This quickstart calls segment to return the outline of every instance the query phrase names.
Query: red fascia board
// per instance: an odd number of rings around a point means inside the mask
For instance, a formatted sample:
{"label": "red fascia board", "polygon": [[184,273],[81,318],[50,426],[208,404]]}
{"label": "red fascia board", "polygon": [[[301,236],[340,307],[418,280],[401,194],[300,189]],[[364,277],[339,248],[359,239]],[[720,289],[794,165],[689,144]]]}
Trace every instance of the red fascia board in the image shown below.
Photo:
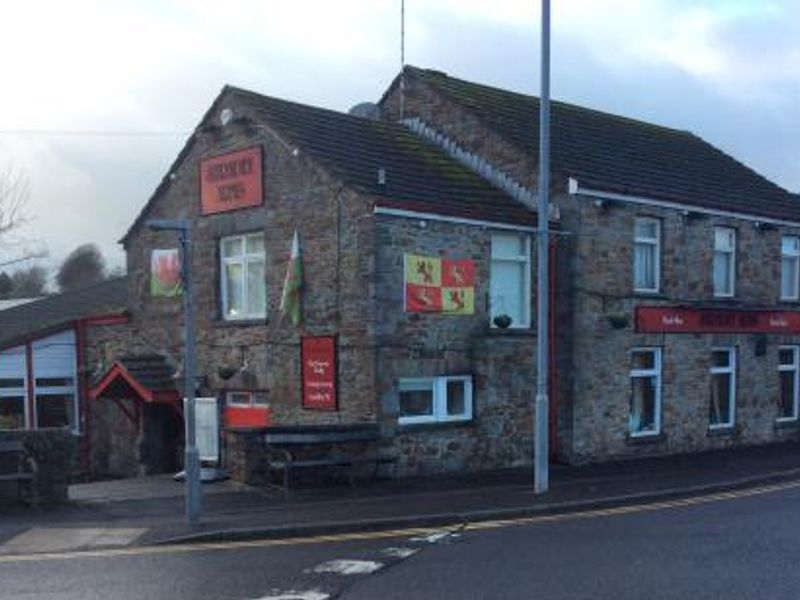
{"label": "red fascia board", "polygon": [[79,320],[79,324],[90,326],[101,326],[112,325],[127,324],[130,320],[130,316],[126,312],[106,315],[96,315],[83,318]]}
{"label": "red fascia board", "polygon": [[120,377],[128,383],[135,392],[146,402],[153,402],[153,392],[143,387],[119,362],[115,362],[106,374],[89,392],[89,400],[96,400],[117,377]]}

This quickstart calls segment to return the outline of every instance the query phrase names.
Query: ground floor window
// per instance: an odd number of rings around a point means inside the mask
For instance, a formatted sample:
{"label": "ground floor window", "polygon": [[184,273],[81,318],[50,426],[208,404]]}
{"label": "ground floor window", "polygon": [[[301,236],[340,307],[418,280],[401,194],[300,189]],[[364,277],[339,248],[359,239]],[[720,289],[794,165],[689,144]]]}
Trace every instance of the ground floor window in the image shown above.
{"label": "ground floor window", "polygon": [[629,414],[629,431],[631,436],[657,435],[660,431],[661,423],[661,348],[636,348],[631,353],[631,369],[630,373],[631,387]]}
{"label": "ground floor window", "polygon": [[711,379],[710,388],[709,427],[712,429],[730,427],[734,426],[736,385],[735,379],[736,357],[735,348],[714,348],[712,352],[712,362],[710,370]]}
{"label": "ground floor window", "polygon": [[238,407],[265,407],[269,405],[266,393],[259,391],[228,391],[226,395],[228,405]]}
{"label": "ground floor window", "polygon": [[778,420],[798,420],[799,397],[798,395],[800,388],[798,379],[800,374],[800,348],[797,346],[781,346],[779,349],[779,366],[778,366],[780,386],[779,409]]}
{"label": "ground floor window", "polygon": [[399,380],[399,424],[405,424],[456,421],[472,419],[473,388],[471,376],[443,376],[428,378],[411,378]]}
{"label": "ground floor window", "polygon": [[25,395],[7,395],[0,393],[0,430],[19,429],[25,428]]}
{"label": "ground floor window", "polygon": [[44,393],[37,393],[36,398],[36,419],[38,428],[75,428],[74,401],[74,394]]}

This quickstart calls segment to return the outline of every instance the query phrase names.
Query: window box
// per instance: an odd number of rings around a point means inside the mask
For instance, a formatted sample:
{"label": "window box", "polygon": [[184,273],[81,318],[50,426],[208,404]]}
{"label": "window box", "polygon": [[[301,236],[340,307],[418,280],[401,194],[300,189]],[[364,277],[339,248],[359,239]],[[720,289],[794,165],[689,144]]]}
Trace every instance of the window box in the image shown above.
{"label": "window box", "polygon": [[400,379],[398,383],[400,412],[397,422],[401,425],[466,421],[472,420],[473,391],[472,376],[447,376],[428,378],[416,378]]}

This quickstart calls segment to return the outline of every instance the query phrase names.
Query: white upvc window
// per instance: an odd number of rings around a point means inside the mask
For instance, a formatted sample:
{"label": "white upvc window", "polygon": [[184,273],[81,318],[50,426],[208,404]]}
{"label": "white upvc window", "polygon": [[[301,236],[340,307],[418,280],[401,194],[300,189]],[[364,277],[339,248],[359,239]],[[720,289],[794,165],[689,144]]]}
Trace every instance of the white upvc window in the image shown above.
{"label": "white upvc window", "polygon": [[800,299],[800,237],[796,236],[782,236],[781,243],[781,300],[796,300]]}
{"label": "white upvc window", "polygon": [[492,234],[491,243],[490,306],[490,319],[494,327],[493,321],[496,316],[507,315],[511,318],[511,328],[530,328],[531,282],[531,249],[529,236],[511,233]]}
{"label": "white upvc window", "polygon": [[21,346],[0,352],[0,430],[10,430],[30,428],[31,417],[28,413],[27,390],[27,370],[26,351],[25,346]]}
{"label": "white upvc window", "polygon": [[800,415],[800,347],[796,346],[779,346],[779,353],[779,408],[778,421],[796,421]]}
{"label": "white upvc window", "polygon": [[661,348],[636,348],[631,351],[631,368],[630,372],[631,388],[629,412],[629,432],[632,437],[639,437],[657,435],[661,432]]}
{"label": "white upvc window", "polygon": [[634,291],[654,293],[660,291],[660,261],[661,239],[661,223],[659,219],[644,217],[636,217],[634,228]]}
{"label": "white upvc window", "polygon": [[458,421],[469,421],[472,417],[473,393],[472,376],[446,376],[426,378],[412,378],[400,379],[398,383],[399,393],[399,425],[409,424]]}
{"label": "white upvc window", "polygon": [[261,319],[266,317],[265,245],[263,232],[222,238],[220,242],[222,317],[227,320]]}
{"label": "white upvc window", "polygon": [[228,391],[226,394],[227,405],[238,407],[250,407],[259,406],[268,407],[269,403],[268,398],[266,393],[261,391],[245,391],[237,390],[235,391]]}
{"label": "white upvc window", "polygon": [[725,227],[714,227],[714,236],[713,275],[713,291],[715,297],[733,297],[735,293],[736,259],[736,232],[733,228]]}
{"label": "white upvc window", "polygon": [[735,421],[736,379],[736,349],[732,347],[720,347],[712,349],[712,361],[710,369],[710,388],[709,425],[710,429],[728,428],[733,426]]}

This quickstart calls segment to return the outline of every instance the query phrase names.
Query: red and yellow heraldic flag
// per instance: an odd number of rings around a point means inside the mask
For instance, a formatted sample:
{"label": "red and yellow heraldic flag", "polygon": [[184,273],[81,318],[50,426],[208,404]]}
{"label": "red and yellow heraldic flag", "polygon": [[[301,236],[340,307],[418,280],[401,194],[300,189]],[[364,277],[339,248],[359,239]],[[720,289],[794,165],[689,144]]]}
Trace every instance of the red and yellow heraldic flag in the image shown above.
{"label": "red and yellow heraldic flag", "polygon": [[405,312],[433,312],[451,314],[474,314],[475,301],[475,262],[467,259],[446,259],[409,254],[405,254]]}

